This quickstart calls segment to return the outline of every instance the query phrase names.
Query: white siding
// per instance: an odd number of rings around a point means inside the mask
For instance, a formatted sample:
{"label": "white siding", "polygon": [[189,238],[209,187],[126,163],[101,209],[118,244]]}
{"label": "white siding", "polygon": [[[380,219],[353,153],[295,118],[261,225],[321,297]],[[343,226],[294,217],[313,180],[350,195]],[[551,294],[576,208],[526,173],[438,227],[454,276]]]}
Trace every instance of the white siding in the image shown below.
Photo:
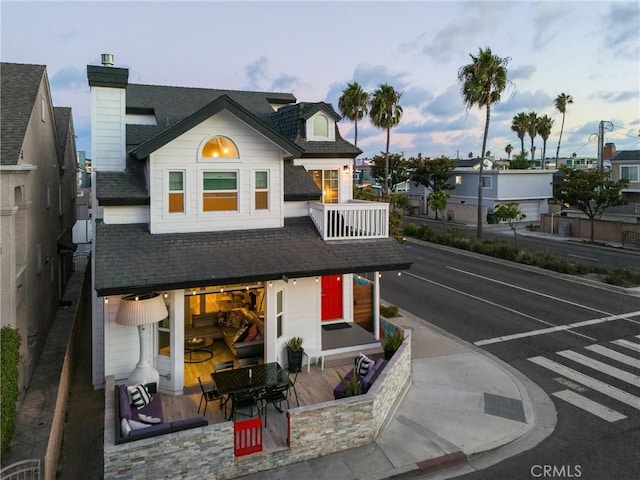
{"label": "white siding", "polygon": [[287,218],[309,216],[309,205],[307,201],[284,202],[284,217]]}
{"label": "white siding", "polygon": [[139,360],[139,338],[137,327],[129,327],[118,325],[115,321],[116,316],[120,299],[116,295],[109,298],[109,303],[104,305],[105,345],[105,377],[113,374],[116,380],[126,379],[133,370]]}
{"label": "white siding", "polygon": [[124,171],[126,158],[125,143],[126,134],[125,129],[125,90],[119,88],[95,87],[91,88],[92,133],[91,142],[93,163],[92,170],[109,171]]}
{"label": "white siding", "polygon": [[[150,223],[151,233],[194,232],[270,228],[283,226],[283,168],[282,151],[271,142],[229,113],[224,111],[208,119],[155,152],[151,156],[150,194],[151,198]],[[202,212],[202,172],[210,170],[238,171],[238,212]],[[214,159],[198,160],[198,153],[204,142],[216,135],[226,136],[234,142],[239,152],[240,159]],[[168,171],[181,170],[185,172],[185,214],[168,214]],[[269,209],[256,211],[254,207],[255,170],[269,171]]]}
{"label": "white siding", "polygon": [[114,207],[104,207],[103,214],[103,219],[105,224],[122,224],[145,223],[149,222],[149,206],[120,206]]}

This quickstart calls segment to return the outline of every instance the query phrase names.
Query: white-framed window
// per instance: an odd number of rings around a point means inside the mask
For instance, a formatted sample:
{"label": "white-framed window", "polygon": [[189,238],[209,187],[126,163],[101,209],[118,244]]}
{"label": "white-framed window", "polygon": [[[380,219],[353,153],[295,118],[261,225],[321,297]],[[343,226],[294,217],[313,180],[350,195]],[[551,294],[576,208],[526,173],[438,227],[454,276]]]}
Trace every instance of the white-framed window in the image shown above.
{"label": "white-framed window", "polygon": [[482,176],[481,183],[482,181],[482,188],[492,188],[492,177],[490,176]]}
{"label": "white-framed window", "polygon": [[322,202],[327,204],[332,203],[339,203],[339,188],[339,170],[309,170],[309,172],[317,186],[322,190]]}
{"label": "white-framed window", "polygon": [[328,117],[325,113],[318,112],[306,121],[307,140],[312,141],[335,141],[335,123],[333,119]]}
{"label": "white-framed window", "polygon": [[255,196],[254,194],[255,208],[257,210],[269,210],[269,178],[268,171],[256,171],[254,176],[255,178]]}
{"label": "white-framed window", "polygon": [[281,340],[284,336],[284,290],[280,290],[276,292],[276,335],[278,340]]}
{"label": "white-framed window", "polygon": [[41,97],[41,121],[44,122],[46,121],[46,101],[44,97]]}
{"label": "white-framed window", "polygon": [[460,175],[456,175],[455,178],[455,185],[461,185],[462,183],[462,176]]}
{"label": "white-framed window", "polygon": [[621,165],[620,168],[620,179],[625,179],[631,182],[639,182],[639,165]]}
{"label": "white-framed window", "polygon": [[238,211],[238,175],[237,171],[204,171],[202,179],[202,208],[204,212],[217,211]]}
{"label": "white-framed window", "polygon": [[238,149],[233,141],[227,137],[221,136],[214,136],[206,141],[201,147],[199,156],[201,160],[222,158],[229,159],[238,159],[239,157]]}
{"label": "white-framed window", "polygon": [[185,171],[168,171],[168,213],[185,213]]}

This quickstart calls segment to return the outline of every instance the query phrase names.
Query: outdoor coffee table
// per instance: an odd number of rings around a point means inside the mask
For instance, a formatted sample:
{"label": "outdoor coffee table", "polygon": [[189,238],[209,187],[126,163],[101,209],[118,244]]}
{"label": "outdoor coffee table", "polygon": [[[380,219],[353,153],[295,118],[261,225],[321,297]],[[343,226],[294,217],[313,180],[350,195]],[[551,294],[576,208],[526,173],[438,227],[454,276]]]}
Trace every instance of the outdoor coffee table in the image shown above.
{"label": "outdoor coffee table", "polygon": [[[185,357],[188,353],[188,359],[185,359],[185,363],[199,363],[207,361],[213,358],[213,339],[210,337],[191,337],[193,338],[185,339],[184,348]],[[194,352],[207,354],[203,356],[197,355],[194,360],[193,354]]]}

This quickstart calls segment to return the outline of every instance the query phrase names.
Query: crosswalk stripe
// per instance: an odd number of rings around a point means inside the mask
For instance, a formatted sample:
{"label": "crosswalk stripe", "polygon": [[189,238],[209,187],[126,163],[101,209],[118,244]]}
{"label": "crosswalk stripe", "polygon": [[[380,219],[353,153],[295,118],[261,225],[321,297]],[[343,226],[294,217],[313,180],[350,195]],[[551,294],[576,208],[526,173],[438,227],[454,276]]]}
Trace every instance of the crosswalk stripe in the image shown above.
{"label": "crosswalk stripe", "polygon": [[615,340],[610,343],[613,343],[622,346],[635,351],[640,352],[640,344],[629,341],[627,340],[622,339],[618,340]]}
{"label": "crosswalk stripe", "polygon": [[601,355],[633,367],[639,369],[640,369],[640,360],[626,355],[614,350],[608,348],[601,345],[591,345],[584,348],[592,351]]}
{"label": "crosswalk stripe", "polygon": [[553,393],[553,395],[569,403],[609,422],[614,422],[628,417],[616,411],[589,399],[571,390],[565,390]]}
{"label": "crosswalk stripe", "polygon": [[538,365],[548,369],[586,386],[605,395],[615,399],[640,411],[640,398],[612,386],[606,383],[593,378],[565,366],[556,362],[541,356],[528,358],[528,360]]}
{"label": "crosswalk stripe", "polygon": [[615,367],[570,350],[556,352],[557,354],[593,369],[597,370],[608,375],[640,388],[640,376],[636,375]]}

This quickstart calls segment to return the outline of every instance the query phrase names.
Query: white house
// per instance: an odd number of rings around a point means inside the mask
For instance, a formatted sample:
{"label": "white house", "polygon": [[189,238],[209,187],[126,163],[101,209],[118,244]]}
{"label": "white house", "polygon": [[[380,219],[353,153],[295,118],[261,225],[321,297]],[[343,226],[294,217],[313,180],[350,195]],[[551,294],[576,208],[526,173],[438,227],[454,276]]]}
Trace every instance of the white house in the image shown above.
{"label": "white house", "polygon": [[[388,231],[388,204],[352,200],[352,171],[354,158],[362,152],[340,136],[336,123],[340,118],[327,103],[298,103],[291,93],[237,91],[135,84],[128,83],[128,69],[113,67],[112,55],[103,55],[103,66],[87,66],[92,108],[92,174],[94,216],[93,293],[93,384],[100,387],[111,374],[117,381],[127,378],[145,347],[158,374],[161,392],[180,394],[185,386],[186,341],[202,328],[196,321],[241,310],[261,327],[256,339],[232,349],[237,357],[260,355],[264,362],[278,361],[285,366],[284,342],[294,336],[303,336],[306,350],[321,355],[323,324],[354,321],[353,289],[363,281],[358,274],[369,273],[373,283],[371,307],[373,337],[377,338],[378,272],[407,269],[411,262]],[[116,318],[123,296],[144,297],[154,293],[161,294],[170,316],[150,326],[139,340],[135,327],[117,324]]]}

